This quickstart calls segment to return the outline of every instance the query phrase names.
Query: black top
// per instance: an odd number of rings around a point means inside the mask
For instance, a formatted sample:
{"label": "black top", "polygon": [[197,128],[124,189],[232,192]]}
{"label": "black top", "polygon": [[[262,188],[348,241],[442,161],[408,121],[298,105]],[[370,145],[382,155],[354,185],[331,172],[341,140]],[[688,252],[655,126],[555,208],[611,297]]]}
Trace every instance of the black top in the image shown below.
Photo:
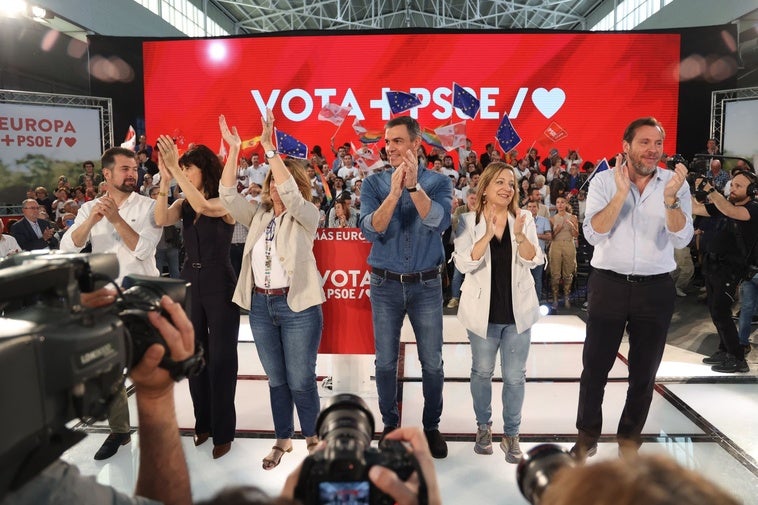
{"label": "black top", "polygon": [[508,226],[505,227],[502,241],[495,236],[490,240],[491,276],[491,291],[489,313],[489,323],[500,324],[511,324],[515,323],[511,285],[512,274],[511,263],[513,251]]}
{"label": "black top", "polygon": [[[758,215],[758,201],[750,201],[744,206],[750,214],[750,220],[742,221],[728,218],[722,214],[714,204],[709,203],[705,205],[707,211],[711,218],[717,220],[716,229],[713,235],[713,239],[708,242],[707,252],[718,257],[718,261],[741,268],[750,262],[747,258],[753,248],[752,257],[754,258],[758,256]],[[744,242],[744,246],[739,243],[740,234]]]}
{"label": "black top", "polygon": [[[236,276],[232,267],[230,257],[230,248],[234,225],[225,223],[221,217],[215,218],[202,215],[198,218],[196,213],[189,203],[185,200],[182,205],[183,237],[186,256],[181,278],[193,282],[192,288],[197,288],[196,283],[202,284],[202,290],[205,295],[210,292],[227,291],[231,294],[236,283]],[[199,269],[192,265],[200,265]]]}

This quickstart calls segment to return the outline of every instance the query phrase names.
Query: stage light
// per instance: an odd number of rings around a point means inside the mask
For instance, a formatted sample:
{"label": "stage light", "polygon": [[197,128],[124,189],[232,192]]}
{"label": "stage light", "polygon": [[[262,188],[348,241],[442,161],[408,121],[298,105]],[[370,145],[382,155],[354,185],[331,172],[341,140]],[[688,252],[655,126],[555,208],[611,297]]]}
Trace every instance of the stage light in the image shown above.
{"label": "stage light", "polygon": [[26,13],[27,9],[27,5],[26,1],[22,0],[5,0],[4,2],[0,2],[0,16],[11,17],[17,17],[22,15]]}
{"label": "stage light", "polygon": [[554,315],[557,311],[550,306],[551,305],[545,304],[539,306],[539,312],[541,316]]}
{"label": "stage light", "polygon": [[47,10],[41,7],[37,6],[31,6],[31,11],[32,17],[36,20],[42,20],[46,18],[47,16]]}
{"label": "stage light", "polygon": [[221,62],[226,58],[227,53],[227,49],[225,45],[222,41],[213,41],[210,45],[208,51],[209,56],[212,61]]}

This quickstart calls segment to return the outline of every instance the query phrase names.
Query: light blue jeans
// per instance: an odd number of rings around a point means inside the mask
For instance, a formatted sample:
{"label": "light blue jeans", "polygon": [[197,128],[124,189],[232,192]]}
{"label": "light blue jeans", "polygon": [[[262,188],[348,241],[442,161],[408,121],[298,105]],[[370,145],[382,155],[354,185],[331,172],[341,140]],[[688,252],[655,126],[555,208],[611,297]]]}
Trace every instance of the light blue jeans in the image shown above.
{"label": "light blue jeans", "polygon": [[377,389],[382,420],[385,426],[399,426],[400,421],[397,400],[397,376],[400,334],[406,312],[414,332],[422,369],[422,387],[424,399],[422,421],[424,430],[438,429],[443,404],[442,393],[444,378],[442,356],[442,292],[441,277],[415,283],[404,283],[384,278],[371,273],[371,300],[376,356],[375,360]]}
{"label": "light blue jeans", "polygon": [[750,344],[749,338],[751,333],[751,328],[752,318],[758,304],[758,274],[750,280],[742,282],[740,286],[740,296],[741,302],[738,329],[739,344],[745,346]]}
{"label": "light blue jeans", "polygon": [[468,331],[469,340],[471,344],[472,362],[470,385],[477,425],[490,423],[491,419],[492,379],[497,355],[499,350],[501,362],[501,371],[503,379],[502,401],[503,407],[502,415],[504,424],[504,435],[509,436],[518,435],[521,421],[521,412],[524,399],[525,385],[525,368],[530,346],[530,329],[517,334],[515,324],[497,324],[489,323],[486,340]]}
{"label": "light blue jeans", "polygon": [[258,354],[269,381],[269,392],[276,437],[278,439],[292,438],[294,431],[293,406],[297,409],[302,435],[306,437],[316,435],[316,421],[320,408],[316,379],[316,360],[324,321],[320,304],[295,313],[288,307],[286,295],[271,296],[254,293],[249,316],[250,325]]}
{"label": "light blue jeans", "polygon": [[460,299],[461,293],[461,289],[464,278],[464,274],[462,274],[455,266],[452,280],[451,285],[451,294],[452,298]]}

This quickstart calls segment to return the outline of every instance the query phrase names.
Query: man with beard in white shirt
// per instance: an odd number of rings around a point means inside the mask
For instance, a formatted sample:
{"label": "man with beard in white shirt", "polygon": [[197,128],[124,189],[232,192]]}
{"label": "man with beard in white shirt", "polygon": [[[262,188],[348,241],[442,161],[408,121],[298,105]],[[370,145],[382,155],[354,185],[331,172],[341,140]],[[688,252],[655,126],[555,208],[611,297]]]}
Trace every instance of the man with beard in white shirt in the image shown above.
{"label": "man with beard in white shirt", "polygon": [[[127,148],[116,147],[107,150],[102,157],[102,171],[109,188],[104,196],[83,204],[76,215],[75,222],[61,240],[60,249],[65,252],[79,252],[90,241],[93,253],[115,253],[119,263],[119,276],[115,281],[120,284],[124,276],[134,274],[159,277],[155,259],[156,248],[162,233],[162,228],[155,225],[153,214],[154,200],[137,193],[137,163],[134,152]],[[95,455],[96,460],[107,459],[114,455],[120,447],[130,442],[130,423],[126,392],[123,385],[110,407],[108,416],[111,433]]]}

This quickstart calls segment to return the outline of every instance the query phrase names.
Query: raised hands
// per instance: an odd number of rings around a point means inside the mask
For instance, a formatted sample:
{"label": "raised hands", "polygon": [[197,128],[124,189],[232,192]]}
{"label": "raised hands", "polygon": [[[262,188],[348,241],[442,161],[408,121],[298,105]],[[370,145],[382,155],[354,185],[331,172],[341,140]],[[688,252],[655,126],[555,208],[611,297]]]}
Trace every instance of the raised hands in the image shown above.
{"label": "raised hands", "polygon": [[629,192],[631,185],[631,181],[629,175],[629,169],[626,163],[626,160],[623,154],[619,153],[616,157],[616,163],[614,169],[614,178],[618,192],[625,195]]}
{"label": "raised hands", "polygon": [[675,167],[675,175],[669,180],[664,189],[664,199],[676,199],[679,190],[686,179],[688,172],[687,167],[681,163],[677,163]]}
{"label": "raised hands", "polygon": [[234,126],[230,129],[228,126],[224,115],[219,115],[219,125],[222,137],[224,141],[226,141],[230,148],[237,147],[238,149],[241,145],[241,140],[236,128]]}
{"label": "raised hands", "polygon": [[261,139],[261,145],[267,150],[273,147],[274,120],[274,116],[272,110],[267,108],[265,117],[261,117],[262,128]]}
{"label": "raised hands", "polygon": [[178,162],[178,149],[171,137],[167,135],[160,135],[157,140],[156,145],[158,147],[160,155],[159,158],[159,171],[161,175],[161,181],[165,178],[166,182],[170,181],[173,177],[174,171],[179,169]]}

